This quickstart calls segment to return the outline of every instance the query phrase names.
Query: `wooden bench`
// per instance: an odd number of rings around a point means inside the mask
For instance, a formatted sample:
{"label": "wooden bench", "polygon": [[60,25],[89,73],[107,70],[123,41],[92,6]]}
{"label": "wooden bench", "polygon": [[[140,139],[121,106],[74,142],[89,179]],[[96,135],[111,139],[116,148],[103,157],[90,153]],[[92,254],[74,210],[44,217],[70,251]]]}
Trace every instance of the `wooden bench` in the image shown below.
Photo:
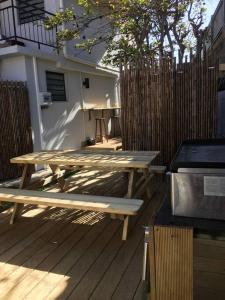
{"label": "wooden bench", "polygon": [[38,191],[17,189],[0,188],[0,202],[8,202],[15,203],[13,213],[9,224],[13,224],[17,209],[19,204],[28,204],[50,206],[54,207],[76,209],[88,211],[92,211],[109,213],[113,215],[123,216],[124,223],[123,228],[122,240],[126,240],[127,236],[129,216],[136,215],[144,202],[141,200],[110,197],[98,196],[83,195],[62,193],[55,193]]}
{"label": "wooden bench", "polygon": [[166,172],[167,167],[165,166],[152,165],[150,168],[150,172],[156,174],[165,174]]}
{"label": "wooden bench", "polygon": [[166,177],[165,174],[166,176],[167,167],[165,166],[151,165],[150,168],[150,170],[149,170],[151,174],[160,176],[161,177],[163,181],[167,178]]}

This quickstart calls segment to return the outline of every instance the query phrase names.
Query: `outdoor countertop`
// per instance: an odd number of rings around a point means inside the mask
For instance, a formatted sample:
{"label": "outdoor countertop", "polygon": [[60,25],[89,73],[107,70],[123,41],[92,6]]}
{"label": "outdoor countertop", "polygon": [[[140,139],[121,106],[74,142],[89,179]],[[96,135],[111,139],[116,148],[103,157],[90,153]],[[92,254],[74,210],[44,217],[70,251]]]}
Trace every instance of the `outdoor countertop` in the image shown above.
{"label": "outdoor countertop", "polygon": [[214,232],[223,231],[225,234],[225,221],[219,220],[206,219],[194,218],[173,216],[172,214],[170,196],[171,195],[167,194],[164,199],[161,207],[158,213],[155,218],[154,223],[155,226],[168,226],[187,227],[191,227],[195,229],[196,230]]}
{"label": "outdoor countertop", "polygon": [[101,106],[103,107],[98,106],[100,107],[95,106],[97,107],[85,107],[80,110],[86,111],[93,110],[108,110],[121,109],[121,107],[119,106],[105,107]]}

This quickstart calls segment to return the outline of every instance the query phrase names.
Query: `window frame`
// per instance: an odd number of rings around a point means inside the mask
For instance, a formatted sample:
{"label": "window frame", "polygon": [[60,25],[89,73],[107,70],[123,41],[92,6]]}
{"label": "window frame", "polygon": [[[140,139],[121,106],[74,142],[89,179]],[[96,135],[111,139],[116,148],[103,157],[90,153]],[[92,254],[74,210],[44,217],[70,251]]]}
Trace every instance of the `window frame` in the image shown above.
{"label": "window frame", "polygon": [[[51,93],[52,95],[52,102],[67,102],[67,97],[66,86],[66,82],[65,73],[58,72],[52,71],[48,71],[47,69],[45,72],[46,78],[46,82],[47,92]],[[49,88],[49,84],[50,85],[48,81],[49,80],[48,75],[49,74],[50,74],[58,76],[62,76],[62,80],[60,79],[55,79],[59,81],[61,80],[63,82],[62,86],[60,83],[59,86],[64,88],[62,90],[64,93],[64,100],[60,99],[61,100],[55,100],[54,97],[54,89]],[[54,85],[54,83],[51,84]],[[60,91],[60,90],[61,89],[57,90]]]}

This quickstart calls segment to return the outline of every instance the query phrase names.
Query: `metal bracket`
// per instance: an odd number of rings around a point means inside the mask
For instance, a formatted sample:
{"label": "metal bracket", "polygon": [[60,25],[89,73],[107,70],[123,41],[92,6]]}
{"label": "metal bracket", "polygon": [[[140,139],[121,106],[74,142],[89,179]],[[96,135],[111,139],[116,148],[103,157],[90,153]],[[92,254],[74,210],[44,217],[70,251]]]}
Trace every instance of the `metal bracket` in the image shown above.
{"label": "metal bracket", "polygon": [[148,245],[150,241],[150,227],[146,226],[143,227],[145,232],[144,241],[144,247],[143,264],[142,281],[146,281],[147,269],[147,257]]}
{"label": "metal bracket", "polygon": [[145,235],[144,238],[145,243],[149,243],[150,241],[150,227],[148,226],[143,226]]}

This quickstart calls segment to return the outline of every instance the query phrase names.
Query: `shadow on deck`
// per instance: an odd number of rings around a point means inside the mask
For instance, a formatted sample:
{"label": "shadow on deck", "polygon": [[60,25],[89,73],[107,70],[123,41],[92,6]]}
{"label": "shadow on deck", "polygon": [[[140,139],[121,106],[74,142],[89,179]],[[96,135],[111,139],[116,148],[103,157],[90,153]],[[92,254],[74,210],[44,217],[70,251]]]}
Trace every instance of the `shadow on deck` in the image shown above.
{"label": "shadow on deck", "polygon": [[[0,214],[0,299],[45,299],[102,300],[113,299],[128,300],[133,299],[137,300],[142,299],[142,290],[141,277],[143,246],[143,226],[149,223],[151,218],[158,206],[163,195],[162,184],[154,179],[152,183],[153,191],[151,200],[145,198],[145,205],[137,217],[131,218],[128,238],[126,242],[121,241],[122,223],[118,220],[111,220],[108,214],[78,211],[66,209],[47,208],[30,206],[25,206],[22,217],[12,226],[9,225],[9,216],[8,212]],[[121,174],[115,173],[93,172],[87,181],[86,174],[87,170],[73,176],[68,183],[68,192],[79,193],[83,192],[98,195],[123,196],[126,191],[126,178]],[[54,192],[58,190],[58,186],[52,186],[47,189]]]}

